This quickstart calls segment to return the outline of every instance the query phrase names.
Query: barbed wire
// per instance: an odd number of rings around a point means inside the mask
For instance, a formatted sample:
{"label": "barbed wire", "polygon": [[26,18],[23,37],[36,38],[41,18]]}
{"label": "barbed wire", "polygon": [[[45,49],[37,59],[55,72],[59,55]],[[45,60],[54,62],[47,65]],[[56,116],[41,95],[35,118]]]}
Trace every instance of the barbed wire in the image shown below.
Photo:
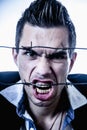
{"label": "barbed wire", "polygon": [[[27,82],[20,82],[12,83],[8,83],[0,82],[0,85],[9,86],[16,84],[14,85],[21,85],[19,84],[30,86],[32,85],[33,86],[39,87],[44,86],[46,85],[37,85],[33,83],[29,82],[31,83]],[[72,85],[87,85],[87,83],[85,82],[78,83],[76,82],[67,82],[65,83],[59,83],[51,84],[51,86],[62,85],[67,85],[65,86]],[[50,86],[49,84],[48,87]]]}
{"label": "barbed wire", "polygon": [[[68,48],[64,47],[65,48],[56,48],[52,47],[40,46],[31,46],[27,48],[41,48],[54,49],[65,49],[65,50],[69,49],[82,50],[87,50],[87,48],[78,47],[72,48],[73,47]],[[26,47],[22,47],[16,48],[18,47],[5,46],[0,46],[0,48],[15,49],[26,49]]]}

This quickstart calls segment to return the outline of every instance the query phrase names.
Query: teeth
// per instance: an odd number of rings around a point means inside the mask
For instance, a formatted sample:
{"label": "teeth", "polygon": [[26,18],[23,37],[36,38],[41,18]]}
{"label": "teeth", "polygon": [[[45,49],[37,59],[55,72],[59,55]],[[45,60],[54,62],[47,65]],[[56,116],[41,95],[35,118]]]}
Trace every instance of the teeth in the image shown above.
{"label": "teeth", "polygon": [[50,84],[42,83],[41,83],[36,83],[36,86],[39,87],[47,87],[45,88],[50,87]]}
{"label": "teeth", "polygon": [[51,89],[50,88],[48,89],[43,90],[39,88],[36,88],[37,93],[44,94],[49,93]]}
{"label": "teeth", "polygon": [[35,86],[37,93],[44,94],[46,94],[50,92],[51,88],[51,83],[49,82],[45,83],[47,82],[37,82],[35,85]]}

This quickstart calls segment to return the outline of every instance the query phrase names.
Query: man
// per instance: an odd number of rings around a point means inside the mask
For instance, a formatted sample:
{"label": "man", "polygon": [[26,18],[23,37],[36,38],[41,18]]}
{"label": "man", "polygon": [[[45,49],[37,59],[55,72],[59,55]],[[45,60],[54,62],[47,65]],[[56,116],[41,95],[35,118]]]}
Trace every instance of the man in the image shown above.
{"label": "man", "polygon": [[[18,129],[23,130],[73,130],[74,126],[72,124],[74,117],[74,110],[80,108],[78,107],[84,106],[87,102],[86,98],[72,85],[69,84],[71,83],[66,79],[73,66],[77,55],[74,49],[76,45],[76,35],[75,28],[65,7],[59,2],[55,0],[38,0],[31,3],[30,7],[25,10],[22,16],[19,20],[17,24],[16,33],[16,48],[13,48],[13,57],[15,62],[18,67],[19,72],[21,80],[17,84],[10,86],[4,90],[0,92],[8,101],[16,107],[16,115],[21,119],[20,125]],[[13,126],[13,130],[14,128],[16,126]],[[9,110],[10,112],[10,107]],[[8,119],[9,121],[9,116]]]}

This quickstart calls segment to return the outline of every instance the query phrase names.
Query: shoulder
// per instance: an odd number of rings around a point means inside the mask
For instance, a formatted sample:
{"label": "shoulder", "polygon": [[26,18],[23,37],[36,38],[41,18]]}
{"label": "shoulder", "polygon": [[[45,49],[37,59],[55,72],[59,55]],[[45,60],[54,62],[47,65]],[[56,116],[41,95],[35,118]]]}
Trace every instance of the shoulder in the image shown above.
{"label": "shoulder", "polygon": [[87,104],[75,110],[75,118],[72,122],[73,128],[76,130],[83,130],[87,129]]}
{"label": "shoulder", "polygon": [[68,75],[68,79],[71,83],[72,81],[72,83],[87,99],[87,74],[84,74],[80,73],[82,74],[79,73],[77,74],[72,74]]}
{"label": "shoulder", "polygon": [[[79,108],[75,110],[75,118],[72,122],[72,124],[75,130],[82,130],[87,129],[87,104],[83,106],[82,106]],[[71,81],[74,86],[87,98],[87,74],[70,74],[68,77],[69,81]]]}
{"label": "shoulder", "polygon": [[19,128],[23,121],[20,117],[17,116],[16,111],[16,107],[14,106],[10,103],[2,96],[0,94],[0,119],[1,117],[0,121],[1,121],[0,125],[0,129],[6,130],[4,129],[13,130],[19,130]]}

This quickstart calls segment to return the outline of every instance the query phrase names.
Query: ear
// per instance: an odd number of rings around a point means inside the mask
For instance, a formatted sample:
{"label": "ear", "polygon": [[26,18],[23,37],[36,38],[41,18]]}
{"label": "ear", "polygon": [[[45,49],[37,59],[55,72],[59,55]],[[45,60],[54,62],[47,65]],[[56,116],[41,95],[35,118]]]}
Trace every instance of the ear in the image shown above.
{"label": "ear", "polygon": [[75,51],[72,55],[70,63],[69,72],[70,72],[75,62],[77,55],[77,53]]}
{"label": "ear", "polygon": [[12,48],[12,55],[15,63],[17,66],[17,62],[18,52],[17,54],[16,49]]}

